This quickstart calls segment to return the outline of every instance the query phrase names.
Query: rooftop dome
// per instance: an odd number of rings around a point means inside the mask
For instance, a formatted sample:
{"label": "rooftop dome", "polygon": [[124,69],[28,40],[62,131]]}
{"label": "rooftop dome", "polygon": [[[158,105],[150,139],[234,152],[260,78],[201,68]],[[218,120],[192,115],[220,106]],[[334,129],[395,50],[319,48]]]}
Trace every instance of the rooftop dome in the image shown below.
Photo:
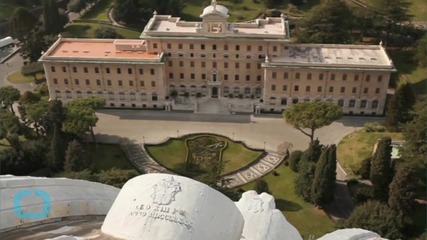
{"label": "rooftop dome", "polygon": [[226,7],[217,4],[216,0],[212,0],[212,2],[210,6],[204,8],[203,13],[199,16],[203,18],[204,17],[211,14],[219,15],[225,18],[226,18],[230,15],[228,15],[228,10]]}

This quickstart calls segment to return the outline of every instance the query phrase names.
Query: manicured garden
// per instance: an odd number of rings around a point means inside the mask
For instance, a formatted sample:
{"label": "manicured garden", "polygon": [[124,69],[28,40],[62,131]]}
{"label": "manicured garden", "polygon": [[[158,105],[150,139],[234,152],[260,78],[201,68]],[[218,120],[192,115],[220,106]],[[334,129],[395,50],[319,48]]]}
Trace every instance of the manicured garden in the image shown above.
{"label": "manicured garden", "polygon": [[337,148],[337,158],[339,163],[350,176],[353,176],[354,174],[359,168],[363,160],[371,156],[372,156],[373,149],[376,142],[380,138],[388,136],[392,138],[392,140],[402,140],[403,138],[402,133],[382,132],[367,132],[363,129],[350,134],[342,139]]}
{"label": "manicured garden", "polygon": [[[157,145],[146,145],[145,149],[154,159],[167,168],[178,173],[185,175],[193,175],[186,170],[186,162],[188,150],[187,151],[186,140],[197,137],[194,135],[188,135],[180,138],[174,138],[167,141],[166,143]],[[209,135],[210,137],[214,137],[220,142],[225,142],[226,147],[222,153],[222,160],[224,163],[224,174],[230,172],[237,170],[244,166],[248,165],[262,155],[264,151],[258,151],[252,150],[246,147],[241,143],[233,141],[227,138],[215,135]]]}
{"label": "manicured garden", "polygon": [[114,5],[115,0],[100,0],[97,4],[93,6],[90,10],[84,13],[79,19],[86,20],[94,20],[101,21],[110,22],[109,18],[108,17],[108,13],[109,9]]}
{"label": "manicured garden", "polygon": [[[310,235],[314,235],[315,239],[322,236],[327,233],[333,231],[335,223],[327,216],[323,210],[318,209],[313,205],[304,201],[301,197],[297,196],[294,189],[295,184],[294,182],[298,174],[294,172],[284,165],[280,165],[276,170],[276,174],[271,173],[262,178],[267,182],[271,193],[275,198],[276,204],[276,208],[280,210],[291,224],[296,227],[304,239],[308,239]],[[242,187],[245,191],[253,189],[255,184],[253,182]]]}
{"label": "manicured garden", "polygon": [[98,172],[102,170],[108,170],[114,168],[128,170],[135,169],[126,157],[119,145],[111,144],[97,144],[97,145],[90,143],[83,145],[84,152],[84,156],[90,164],[94,172]]}

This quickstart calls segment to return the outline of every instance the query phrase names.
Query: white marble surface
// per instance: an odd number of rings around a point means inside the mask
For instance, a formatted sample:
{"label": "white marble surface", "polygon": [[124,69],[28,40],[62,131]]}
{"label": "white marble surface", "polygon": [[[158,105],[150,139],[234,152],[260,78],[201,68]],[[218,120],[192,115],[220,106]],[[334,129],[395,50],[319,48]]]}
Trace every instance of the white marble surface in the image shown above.
{"label": "white marble surface", "polygon": [[248,191],[242,194],[242,197],[236,204],[243,216],[245,221],[245,223],[241,239],[250,240],[303,240],[297,229],[289,223],[280,211],[276,209],[274,197],[266,193],[261,193],[259,196],[254,190]]}
{"label": "white marble surface", "polygon": [[129,180],[124,186],[115,201],[103,223],[102,232],[113,237],[127,239],[154,240],[188,240],[192,239],[215,240],[235,240],[240,238],[244,223],[243,217],[234,202],[219,192],[202,183],[185,177],[166,174],[145,174]]}
{"label": "white marble surface", "polygon": [[366,230],[358,228],[352,228],[350,229],[343,229],[337,230],[331,233],[329,233],[318,239],[319,240],[387,240],[383,238],[382,238],[376,233]]}

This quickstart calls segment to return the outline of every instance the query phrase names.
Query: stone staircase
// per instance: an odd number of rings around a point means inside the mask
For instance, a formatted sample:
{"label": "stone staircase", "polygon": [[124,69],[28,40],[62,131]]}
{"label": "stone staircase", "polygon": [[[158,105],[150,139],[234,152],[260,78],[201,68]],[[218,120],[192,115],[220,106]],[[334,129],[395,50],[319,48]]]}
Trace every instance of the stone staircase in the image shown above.
{"label": "stone staircase", "polygon": [[197,100],[197,108],[195,112],[195,113],[206,114],[222,114],[226,115],[230,114],[229,106],[228,103],[227,99],[217,98],[212,98],[204,97],[206,98],[201,98]]}

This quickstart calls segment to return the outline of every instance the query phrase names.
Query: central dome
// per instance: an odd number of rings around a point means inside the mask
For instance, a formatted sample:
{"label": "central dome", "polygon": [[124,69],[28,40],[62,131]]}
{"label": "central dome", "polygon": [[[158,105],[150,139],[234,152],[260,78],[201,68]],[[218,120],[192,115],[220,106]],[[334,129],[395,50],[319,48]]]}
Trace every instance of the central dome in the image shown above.
{"label": "central dome", "polygon": [[199,16],[203,18],[204,17],[211,14],[218,15],[222,16],[222,17],[226,18],[229,16],[228,13],[228,9],[225,7],[221,5],[217,5],[217,4],[216,0],[213,0],[210,6],[204,8],[203,13]]}

